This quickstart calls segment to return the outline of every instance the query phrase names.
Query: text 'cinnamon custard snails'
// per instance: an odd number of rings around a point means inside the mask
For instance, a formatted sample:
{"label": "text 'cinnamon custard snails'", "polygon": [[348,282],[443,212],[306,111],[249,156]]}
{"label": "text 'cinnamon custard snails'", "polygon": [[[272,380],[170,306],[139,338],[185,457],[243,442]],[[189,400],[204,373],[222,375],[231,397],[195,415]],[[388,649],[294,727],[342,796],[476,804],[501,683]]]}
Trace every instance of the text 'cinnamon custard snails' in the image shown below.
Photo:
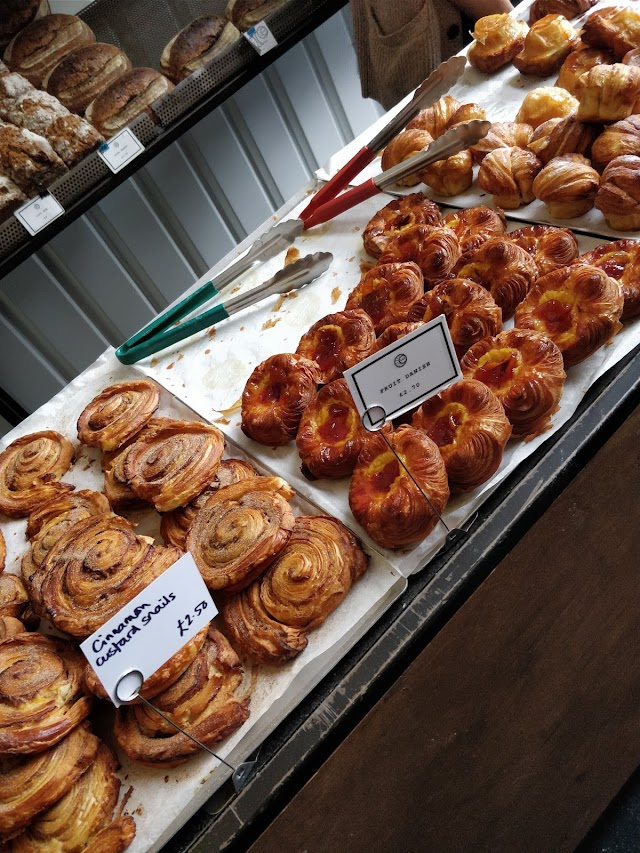
{"label": "text 'cinnamon custard snails'", "polygon": [[59,478],[67,472],[75,458],[74,446],[61,434],[51,429],[19,437],[0,453],[0,512],[12,517],[25,517],[39,506],[62,492],[74,490],[72,485],[61,482]]}
{"label": "text 'cinnamon custard snails'", "polygon": [[620,319],[624,321],[640,315],[640,241],[636,240],[626,239],[606,243],[578,257],[576,263],[582,263],[597,267],[604,271],[609,277],[617,281],[621,286],[624,303],[623,311]]}
{"label": "text 'cinnamon custard snails'", "polygon": [[79,417],[77,426],[79,440],[90,446],[97,447],[105,451],[111,451],[121,446],[137,433],[149,421],[159,404],[159,391],[157,386],[149,380],[136,380],[121,383],[107,387],[87,405]]}
{"label": "text 'cinnamon custard snails'", "polygon": [[367,313],[373,322],[376,336],[380,334],[389,325],[406,320],[410,306],[424,294],[424,279],[420,269],[414,262],[398,263],[379,264],[364,274],[356,287],[348,296],[345,310],[362,309]]}
{"label": "text 'cinnamon custard snails'", "polygon": [[376,337],[373,321],[365,311],[360,309],[352,309],[327,315],[316,322],[302,337],[297,348],[297,354],[313,361],[317,365],[320,383],[325,384],[341,377],[344,370],[352,367],[370,354],[374,346]]}
{"label": "text 'cinnamon custard snails'", "polygon": [[432,286],[439,281],[449,277],[461,255],[459,241],[453,229],[441,227],[414,226],[406,229],[392,240],[380,259],[380,263],[415,262],[422,271],[425,281],[425,287]]}

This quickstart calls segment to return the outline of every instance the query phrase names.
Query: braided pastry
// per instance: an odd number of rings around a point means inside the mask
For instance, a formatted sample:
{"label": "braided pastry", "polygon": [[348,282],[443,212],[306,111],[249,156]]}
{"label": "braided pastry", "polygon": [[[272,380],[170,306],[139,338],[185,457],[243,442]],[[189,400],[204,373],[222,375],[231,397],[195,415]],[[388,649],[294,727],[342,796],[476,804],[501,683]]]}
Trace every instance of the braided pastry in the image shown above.
{"label": "braided pastry", "polygon": [[415,225],[438,225],[441,221],[440,211],[436,204],[421,193],[413,193],[390,202],[375,214],[364,229],[363,240],[365,251],[372,256],[377,258],[385,252],[390,240],[405,229]]}
{"label": "braided pastry", "polygon": [[[430,144],[433,140],[432,136],[424,130],[413,128],[407,128],[401,132],[389,142],[382,155],[381,165],[383,170],[387,170],[420,152]],[[397,185],[410,187],[420,183],[421,177],[417,172],[397,181]]]}
{"label": "braided pastry", "polygon": [[610,65],[598,65],[581,75],[576,84],[576,96],[579,100],[577,118],[583,121],[600,122],[613,122],[624,119],[636,111],[636,103],[640,95],[640,67],[618,63]]}
{"label": "braided pastry", "polygon": [[0,511],[11,517],[25,517],[43,503],[59,494],[73,489],[72,485],[60,482],[59,478],[68,470],[74,460],[74,450],[72,445],[63,435],[51,430],[24,435],[12,442],[0,455]]}
{"label": "braided pastry", "polygon": [[532,201],[534,197],[532,189],[533,180],[542,167],[542,163],[533,152],[514,147],[512,148],[502,147],[487,154],[481,163],[478,175],[478,186],[485,191],[493,194],[494,205],[508,210],[515,209]]}
{"label": "braided pastry", "polygon": [[574,113],[577,109],[579,103],[576,97],[563,88],[549,86],[534,88],[524,98],[515,119],[516,123],[525,123],[535,129],[540,125],[552,118],[562,118]]}
{"label": "braided pastry", "polygon": [[489,152],[501,147],[513,147],[526,148],[533,131],[533,126],[524,122],[505,122],[501,123],[493,123],[487,135],[469,148],[471,152],[475,163],[480,163]]}
{"label": "braided pastry", "polygon": [[545,166],[552,158],[573,153],[583,154],[586,158],[590,156],[592,144],[599,131],[595,125],[578,121],[574,114],[563,118],[556,118],[550,119],[537,127],[529,142],[529,150],[534,153]]}
{"label": "braided pastry", "polygon": [[562,354],[556,344],[540,333],[524,329],[514,328],[474,344],[467,352],[461,362],[464,378],[481,380],[498,397],[513,428],[513,436],[534,436],[546,430],[549,426],[551,417],[558,407],[566,374],[564,370]]}
{"label": "braided pastry", "polygon": [[640,229],[640,156],[623,155],[615,158],[608,163],[603,172],[600,186],[595,201],[595,207],[602,212],[609,227],[614,230],[627,231]]}
{"label": "braided pastry", "polygon": [[376,344],[374,348],[374,352],[378,352],[384,349],[388,346],[414,331],[422,325],[422,322],[400,322],[387,327],[377,339]]}
{"label": "braided pastry", "polygon": [[564,61],[579,42],[579,35],[564,16],[559,14],[548,14],[533,23],[525,38],[523,50],[513,58],[513,64],[522,74],[546,77],[559,70]]}
{"label": "braided pastry", "polygon": [[600,176],[585,157],[579,154],[570,154],[554,158],[538,173],[533,183],[533,190],[535,197],[544,202],[551,216],[558,219],[568,219],[581,216],[593,207],[600,182]]}
{"label": "braided pastry", "polygon": [[[198,740],[209,747],[235,732],[249,716],[249,696],[238,696],[243,678],[243,670],[239,659],[224,636],[211,626],[205,643],[192,663],[177,681],[153,700],[155,706]],[[181,764],[198,751],[198,746],[154,712],[142,704],[119,707],[116,712],[114,732],[117,744],[130,759],[154,767],[172,767]]]}
{"label": "braided pastry", "polygon": [[423,431],[438,445],[446,469],[451,492],[469,492],[490,479],[500,466],[505,446],[512,432],[512,427],[499,400],[486,385],[473,379],[463,379],[440,392],[423,403],[412,417],[412,426]]}
{"label": "braided pastry", "polygon": [[605,48],[612,51],[615,59],[619,62],[629,50],[640,47],[640,12],[630,6],[614,7],[600,8],[591,13],[584,23],[581,37],[583,42],[592,46]]}
{"label": "braided pastry", "polygon": [[365,311],[373,321],[375,334],[379,335],[387,326],[406,320],[410,306],[424,294],[424,282],[421,270],[414,262],[381,264],[374,267],[362,276],[361,280],[347,298],[346,310],[359,308]]}
{"label": "braided pastry", "polygon": [[569,229],[543,225],[525,226],[508,234],[510,240],[528,252],[534,261],[539,275],[543,275],[557,268],[566,266],[578,257],[578,246],[576,238]]}
{"label": "braided pastry", "polygon": [[506,13],[483,16],[477,20],[472,34],[474,41],[469,48],[467,55],[468,61],[481,72],[492,73],[510,62],[524,48],[525,38],[529,29],[526,23],[517,19]]}
{"label": "braided pastry", "polygon": [[187,536],[187,548],[192,555],[205,582],[210,589],[236,592],[248,586],[282,550],[288,541],[295,522],[294,516],[288,501],[295,495],[289,484],[280,478],[258,476],[222,488],[210,496],[197,513]]}
{"label": "braided pastry", "polygon": [[505,221],[502,213],[486,206],[481,205],[475,207],[450,213],[445,216],[442,224],[456,233],[462,254],[457,265],[461,266],[472,260],[475,253],[481,244],[492,237],[505,233]]}
{"label": "braided pastry", "polygon": [[565,367],[570,367],[582,361],[613,337],[621,327],[620,322],[623,306],[623,298],[620,285],[600,268],[580,263],[553,271],[538,279],[523,302],[516,308],[515,323],[518,328],[532,329],[545,335],[556,343],[563,355]]}
{"label": "braided pastry", "polygon": [[455,233],[451,228],[423,226],[414,226],[405,230],[391,241],[386,251],[380,259],[380,263],[414,262],[419,266],[428,285],[433,286],[436,282],[448,277],[461,255],[460,245]]}
{"label": "braided pastry", "polygon": [[576,17],[591,8],[598,0],[535,0],[530,8],[529,19],[530,24],[549,14],[559,14],[568,19]]}
{"label": "braided pastry", "polygon": [[640,315],[640,241],[627,239],[605,243],[595,249],[583,254],[577,259],[577,263],[582,263],[597,267],[602,270],[611,278],[618,281],[622,290],[624,305],[620,320],[624,321]]}
{"label": "braided pastry", "polygon": [[352,367],[370,354],[375,344],[375,331],[373,322],[367,313],[359,308],[327,315],[315,323],[302,337],[296,350],[297,354],[314,361],[318,368],[320,382],[325,384],[341,377],[344,370]]}
{"label": "braided pastry", "polygon": [[156,385],[149,380],[138,380],[125,382],[107,387],[87,405],[79,417],[77,427],[79,440],[87,445],[100,448],[104,451],[110,451],[120,447],[137,433],[149,421],[159,404],[159,391]]}
{"label": "braided pastry", "polygon": [[611,54],[604,49],[591,47],[581,44],[567,56],[560,69],[558,77],[555,83],[555,87],[563,88],[575,96],[577,83],[579,77],[597,65],[609,64],[613,61]]}
{"label": "braided pastry", "polygon": [[610,125],[595,139],[592,148],[592,156],[594,164],[605,166],[615,158],[620,156],[629,155],[640,156],[640,115],[632,115],[627,118]]}

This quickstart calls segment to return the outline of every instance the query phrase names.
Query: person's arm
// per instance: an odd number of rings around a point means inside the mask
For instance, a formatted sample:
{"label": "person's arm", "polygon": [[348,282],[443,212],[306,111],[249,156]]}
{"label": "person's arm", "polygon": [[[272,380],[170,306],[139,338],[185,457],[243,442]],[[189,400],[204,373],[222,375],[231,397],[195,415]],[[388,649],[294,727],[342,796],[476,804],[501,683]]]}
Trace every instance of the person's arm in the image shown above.
{"label": "person's arm", "polygon": [[487,15],[493,14],[506,13],[512,11],[513,6],[510,0],[451,0],[451,2],[474,22],[478,19]]}

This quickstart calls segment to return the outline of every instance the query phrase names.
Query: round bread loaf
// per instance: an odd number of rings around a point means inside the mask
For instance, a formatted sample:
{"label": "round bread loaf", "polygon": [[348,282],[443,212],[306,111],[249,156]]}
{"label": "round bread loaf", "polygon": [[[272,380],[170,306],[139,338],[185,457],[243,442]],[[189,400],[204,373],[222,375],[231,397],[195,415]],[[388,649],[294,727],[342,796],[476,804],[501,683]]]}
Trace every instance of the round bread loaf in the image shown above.
{"label": "round bread loaf", "polygon": [[94,43],[95,35],[87,24],[74,15],[60,14],[52,14],[34,21],[16,34],[7,47],[3,59],[11,69],[20,73],[37,87],[41,86],[45,77],[66,55],[76,48]]}
{"label": "round bread loaf", "polygon": [[8,176],[28,198],[34,196],[67,171],[66,167],[45,138],[28,130],[5,124],[0,122],[0,171]]}
{"label": "round bread loaf", "polygon": [[99,42],[72,50],[44,79],[43,86],[49,93],[55,95],[70,111],[82,114],[86,108],[104,89],[132,67],[129,58],[118,48],[113,45]]}
{"label": "round bread loaf", "polygon": [[106,137],[110,137],[123,128],[137,116],[143,112],[155,101],[174,86],[164,75],[151,68],[135,68],[120,77],[110,85],[87,107],[86,118],[96,129]]}
{"label": "round bread loaf", "polygon": [[227,18],[241,31],[246,31],[275,11],[284,4],[287,0],[229,0],[226,7],[225,13]]}
{"label": "round bread loaf", "polygon": [[162,71],[174,82],[178,82],[214,58],[240,38],[240,33],[233,24],[218,16],[209,15],[197,18],[184,28],[167,44],[162,54],[160,63]]}
{"label": "round bread loaf", "polygon": [[6,45],[18,31],[35,19],[49,14],[50,10],[48,0],[0,0],[0,49]]}

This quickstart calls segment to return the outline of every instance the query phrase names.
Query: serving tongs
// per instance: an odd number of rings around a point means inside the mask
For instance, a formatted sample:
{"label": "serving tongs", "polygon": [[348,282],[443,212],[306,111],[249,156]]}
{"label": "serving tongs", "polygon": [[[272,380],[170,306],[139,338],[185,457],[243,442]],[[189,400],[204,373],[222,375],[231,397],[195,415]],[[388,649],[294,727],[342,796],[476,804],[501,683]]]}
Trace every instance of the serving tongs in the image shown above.
{"label": "serving tongs", "polygon": [[[266,282],[224,303],[220,302],[202,313],[176,325],[176,321],[180,320],[202,304],[208,297],[202,298],[201,288],[155,319],[116,350],[116,357],[124,364],[132,364],[143,358],[162,350],[251,306],[273,294],[283,294],[306,285],[324,273],[329,268],[334,256],[327,252],[319,252],[301,258],[282,269]],[[216,286],[210,293],[214,296],[221,291]]]}

